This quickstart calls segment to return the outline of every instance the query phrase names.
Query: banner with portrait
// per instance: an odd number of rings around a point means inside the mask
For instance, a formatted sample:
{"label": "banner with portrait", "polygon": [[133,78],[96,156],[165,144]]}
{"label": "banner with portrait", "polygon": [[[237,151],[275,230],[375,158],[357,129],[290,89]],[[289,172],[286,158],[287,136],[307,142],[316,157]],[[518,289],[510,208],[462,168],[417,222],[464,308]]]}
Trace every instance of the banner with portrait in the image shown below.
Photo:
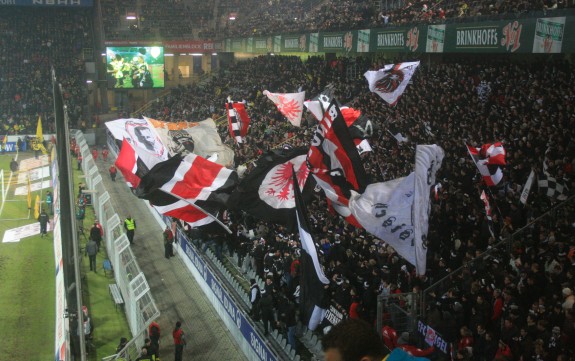
{"label": "banner with portrait", "polygon": [[184,157],[190,153],[195,154],[224,166],[233,166],[234,154],[233,149],[223,143],[217,129],[214,121],[210,118],[197,122],[180,121],[176,122],[167,122],[144,117],[160,138],[164,145],[165,144],[171,155],[180,154]]}
{"label": "banner with portrait", "polygon": [[168,150],[157,133],[145,119],[138,119],[130,118],[128,119],[121,119],[105,122],[106,126],[114,137],[121,142],[125,139],[135,148],[139,149],[150,155],[159,159],[160,162],[168,159]]}

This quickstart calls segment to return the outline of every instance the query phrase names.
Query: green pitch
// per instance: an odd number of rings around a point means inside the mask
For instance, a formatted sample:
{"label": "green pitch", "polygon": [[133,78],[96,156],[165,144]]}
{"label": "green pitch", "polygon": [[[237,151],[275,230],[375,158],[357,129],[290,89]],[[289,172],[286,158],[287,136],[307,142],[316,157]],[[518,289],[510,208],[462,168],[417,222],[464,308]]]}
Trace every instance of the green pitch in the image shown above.
{"label": "green pitch", "polygon": [[[39,236],[26,237],[15,243],[0,243],[0,321],[5,331],[0,339],[0,360],[53,360],[55,353],[55,272],[52,231],[47,239]],[[104,248],[97,256],[98,273],[90,272],[87,257],[83,257],[81,268],[82,272],[83,304],[88,307],[92,323],[93,337],[87,345],[88,360],[95,361],[114,354],[120,337],[132,338],[123,309],[116,309],[108,291],[108,284],[115,282],[112,273],[105,274],[102,267],[106,254]],[[34,203],[37,194],[44,201],[47,189],[32,192],[32,210],[28,209],[28,194],[16,196],[13,190],[26,184],[17,184],[17,173],[10,178],[9,164],[15,154],[0,154],[0,169],[4,169],[5,202],[0,214],[0,241],[6,230],[37,222],[34,216]],[[80,248],[85,247],[89,230],[94,220],[94,212],[92,207],[87,207],[83,224],[85,228],[84,235],[79,235]],[[77,190],[79,182],[86,182],[74,165],[73,170],[74,185],[72,189]],[[18,161],[34,157],[32,152],[19,153]]]}
{"label": "green pitch", "polygon": [[[55,319],[55,269],[52,239],[50,231],[50,237],[42,239],[39,235],[25,238],[15,243],[0,243],[0,321],[5,331],[0,339],[1,360],[53,360],[55,353],[54,339]],[[14,196],[14,190],[18,186],[13,178],[12,184],[7,184],[9,177],[9,164],[15,154],[0,155],[0,169],[4,170],[5,187],[9,187],[0,219],[0,240],[6,230],[36,222],[33,212],[28,210],[27,196]],[[33,153],[20,153],[19,160],[33,157]],[[32,199],[42,192],[32,192]]]}

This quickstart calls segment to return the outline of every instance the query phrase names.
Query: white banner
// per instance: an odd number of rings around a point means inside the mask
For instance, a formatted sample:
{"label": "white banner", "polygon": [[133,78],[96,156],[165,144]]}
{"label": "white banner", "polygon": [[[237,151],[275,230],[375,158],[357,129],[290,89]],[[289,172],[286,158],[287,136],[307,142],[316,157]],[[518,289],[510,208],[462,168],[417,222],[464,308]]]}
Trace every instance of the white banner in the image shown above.
{"label": "white banner", "polygon": [[534,172],[532,169],[525,184],[523,188],[523,190],[520,197],[520,202],[524,205],[526,204],[533,182],[534,176]]}
{"label": "white banner", "polygon": [[42,166],[44,167],[35,168],[25,172],[20,171],[18,175],[18,178],[17,183],[20,184],[25,183],[28,181],[28,177],[30,177],[30,181],[34,181],[49,177],[50,175],[50,170],[49,166]]}
{"label": "white banner", "polygon": [[[40,234],[40,225],[39,221],[34,223],[23,226],[11,229],[5,231],[2,243],[10,243],[19,242],[20,239]],[[50,222],[48,225],[47,230],[50,231],[52,226]]]}
{"label": "white banner", "polygon": [[68,318],[63,317],[66,313],[66,292],[64,282],[63,272],[58,272],[56,275],[56,283],[55,287],[56,293],[56,315],[60,316],[62,317],[56,317],[55,334],[55,356],[54,360],[61,361],[66,360],[66,350],[67,346],[66,339],[67,330],[69,329],[68,324]]}
{"label": "white banner", "polygon": [[[33,183],[32,183],[30,188],[32,192],[42,189],[50,188],[51,186],[51,180],[42,180],[44,181]],[[15,189],[15,195],[27,195],[28,193],[28,186],[26,185],[24,186],[20,186]]]}
{"label": "white banner", "polygon": [[416,265],[414,238],[415,233],[412,221],[412,210],[414,199],[414,182],[415,176],[413,172],[407,177],[399,178],[385,182],[370,184],[362,194],[353,194],[349,201],[349,208],[354,216],[366,231],[376,236],[390,245],[405,259],[412,264]]}
{"label": "white banner", "polygon": [[436,182],[436,173],[441,166],[444,156],[444,152],[442,148],[436,145],[417,145],[416,150],[415,179],[414,219],[416,264],[417,274],[421,275],[425,274],[426,268],[427,239],[429,215],[431,211],[430,196],[430,189]]}
{"label": "white banner", "polygon": [[120,119],[106,122],[105,124],[115,138],[121,141],[125,138],[134,148],[138,148],[162,161],[167,160],[168,158],[168,150],[158,135],[145,119],[137,119],[132,118],[128,119]]}
{"label": "white banner", "polygon": [[31,158],[23,160],[19,163],[19,171],[21,172],[25,172],[29,170],[41,167],[49,164],[49,159],[48,155],[42,155],[37,158]]}
{"label": "white banner", "polygon": [[213,120],[209,118],[200,122],[189,122],[185,121],[175,122],[167,122],[146,118],[151,126],[172,155],[180,154],[184,157],[190,153],[195,154],[224,166],[228,166],[233,165],[234,155],[234,150],[223,143]]}

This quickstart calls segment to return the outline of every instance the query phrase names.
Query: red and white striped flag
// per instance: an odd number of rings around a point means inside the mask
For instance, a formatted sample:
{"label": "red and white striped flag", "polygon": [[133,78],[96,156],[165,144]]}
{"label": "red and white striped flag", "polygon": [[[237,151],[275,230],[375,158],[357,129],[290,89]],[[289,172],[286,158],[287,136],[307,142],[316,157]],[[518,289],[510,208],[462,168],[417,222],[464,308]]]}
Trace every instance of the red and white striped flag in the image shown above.
{"label": "red and white striped flag", "polygon": [[140,149],[139,147],[133,147],[131,143],[124,137],[115,165],[122,174],[128,185],[133,188],[138,187],[141,178],[155,165],[160,162],[160,158]]}
{"label": "red and white striped flag", "polygon": [[267,90],[264,90],[263,93],[265,95],[275,104],[279,112],[284,115],[291,124],[297,127],[300,127],[304,104],[305,95],[305,91],[296,93],[272,93]]}
{"label": "red and white striped flag", "polygon": [[480,148],[479,153],[480,157],[484,158],[488,160],[488,164],[495,165],[506,165],[506,152],[501,142],[497,142],[495,143],[491,143],[485,144]]}
{"label": "red and white striped flag", "polygon": [[[190,153],[184,158],[178,155],[156,165],[143,177],[136,191],[136,195],[140,198],[146,199],[160,211],[164,214],[178,218],[188,222],[195,227],[213,222],[217,213],[224,208],[230,193],[236,186],[238,182],[238,177],[236,172],[194,154]],[[192,205],[197,206],[208,213],[205,213]]]}
{"label": "red and white striped flag", "polygon": [[245,104],[242,102],[234,102],[229,99],[226,105],[228,120],[230,134],[237,144],[243,143],[248,131],[250,119],[245,108]]}
{"label": "red and white striped flag", "polygon": [[490,144],[486,144],[479,148],[473,147],[466,145],[468,151],[483,178],[483,180],[487,186],[496,186],[503,178],[502,166],[506,165],[505,157],[506,153],[501,142]]}

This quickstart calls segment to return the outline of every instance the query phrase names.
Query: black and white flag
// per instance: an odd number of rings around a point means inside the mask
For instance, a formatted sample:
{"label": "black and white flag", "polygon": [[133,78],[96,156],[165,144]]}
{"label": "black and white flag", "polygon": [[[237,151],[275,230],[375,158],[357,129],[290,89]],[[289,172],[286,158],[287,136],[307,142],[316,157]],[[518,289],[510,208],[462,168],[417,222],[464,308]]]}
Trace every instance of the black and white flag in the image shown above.
{"label": "black and white flag", "polygon": [[[300,260],[300,303],[303,320],[307,322],[308,329],[314,331],[321,322],[327,310],[320,307],[320,302],[324,295],[324,286],[329,285],[329,281],[324,273],[318,257],[318,252],[319,246],[314,240],[312,236],[306,207],[299,187],[293,187],[297,219],[302,250]],[[295,169],[293,172],[293,183],[298,185],[298,179]]]}
{"label": "black and white flag", "polygon": [[539,191],[544,194],[551,198],[556,198],[562,201],[567,199],[568,193],[568,188],[563,184],[559,182],[553,177],[548,174],[543,173],[539,175],[538,182]]}

